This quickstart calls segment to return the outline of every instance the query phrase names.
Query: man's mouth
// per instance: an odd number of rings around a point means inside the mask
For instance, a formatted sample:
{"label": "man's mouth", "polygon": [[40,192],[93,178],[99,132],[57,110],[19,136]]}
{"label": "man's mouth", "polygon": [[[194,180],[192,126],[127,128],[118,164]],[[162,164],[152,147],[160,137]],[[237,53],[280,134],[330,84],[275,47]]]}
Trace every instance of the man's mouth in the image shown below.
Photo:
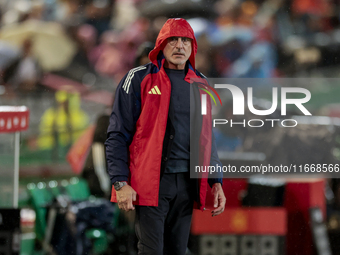
{"label": "man's mouth", "polygon": [[174,53],[173,56],[184,56],[184,54],[182,53]]}

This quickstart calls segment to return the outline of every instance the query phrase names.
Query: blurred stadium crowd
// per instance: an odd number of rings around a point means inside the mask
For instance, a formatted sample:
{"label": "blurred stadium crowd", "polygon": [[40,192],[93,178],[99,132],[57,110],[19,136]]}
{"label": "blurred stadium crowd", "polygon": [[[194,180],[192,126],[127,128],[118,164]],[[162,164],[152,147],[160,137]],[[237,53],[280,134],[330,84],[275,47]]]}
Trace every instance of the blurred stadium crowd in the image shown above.
{"label": "blurred stadium crowd", "polygon": [[234,0],[128,0],[0,0],[0,103],[6,105],[20,104],[28,106],[31,112],[29,131],[24,134],[28,151],[50,149],[56,146],[55,141],[59,140],[59,145],[69,147],[90,124],[94,122],[99,113],[112,104],[113,94],[118,83],[128,70],[136,66],[136,58],[142,56],[144,50],[154,42],[159,31],[168,17],[182,17],[187,19],[194,29],[199,45],[196,60],[196,68],[208,77],[249,78],[287,77],[338,77],[340,45],[340,15],[339,2],[335,0],[256,0],[252,1]]}
{"label": "blurred stadium crowd", "polygon": [[[208,1],[200,0],[170,0],[154,1],[132,0],[128,1],[116,0],[1,0],[0,4],[1,74],[2,93],[10,96],[12,92],[29,93],[46,88],[46,83],[50,85],[57,81],[46,81],[45,73],[53,73],[70,79],[93,89],[100,87],[113,91],[114,86],[134,64],[138,48],[146,41],[154,42],[158,32],[167,17],[186,17],[194,29],[198,39],[199,49],[196,68],[210,77],[241,77],[254,78],[277,77],[293,77],[316,67],[335,66],[340,63],[337,57],[340,41],[339,19],[340,15],[338,1],[304,0],[281,1],[277,0],[261,0],[253,1],[231,0]],[[99,77],[107,79],[105,86]]]}

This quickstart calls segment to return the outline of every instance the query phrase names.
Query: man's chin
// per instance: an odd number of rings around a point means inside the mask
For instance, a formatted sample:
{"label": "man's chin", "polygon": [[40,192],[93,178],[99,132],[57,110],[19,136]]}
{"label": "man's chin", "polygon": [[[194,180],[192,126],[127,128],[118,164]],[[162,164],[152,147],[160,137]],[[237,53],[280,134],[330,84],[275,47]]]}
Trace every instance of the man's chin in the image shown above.
{"label": "man's chin", "polygon": [[172,62],[174,65],[181,65],[185,64],[186,61],[182,60],[176,60]]}
{"label": "man's chin", "polygon": [[187,60],[180,60],[171,59],[167,60],[168,64],[165,66],[168,66],[168,68],[173,69],[183,69]]}

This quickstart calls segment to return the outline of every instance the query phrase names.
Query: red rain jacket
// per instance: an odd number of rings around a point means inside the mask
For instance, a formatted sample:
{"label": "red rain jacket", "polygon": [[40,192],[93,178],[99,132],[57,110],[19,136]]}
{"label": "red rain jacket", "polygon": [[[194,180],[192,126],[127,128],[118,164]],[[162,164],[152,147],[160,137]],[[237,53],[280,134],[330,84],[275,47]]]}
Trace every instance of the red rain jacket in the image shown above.
{"label": "red rain jacket", "polygon": [[[192,53],[189,59],[188,71],[185,78],[187,82],[192,83],[191,78],[202,79],[202,75],[195,70],[195,55],[197,51],[197,43],[192,29],[185,19],[170,19],[165,23],[158,36],[155,47],[149,54],[151,63],[132,69],[123,79],[117,87],[115,100],[108,130],[108,138],[105,144],[108,164],[108,171],[112,182],[126,180],[137,193],[137,201],[132,203],[136,205],[158,206],[158,199],[162,160],[163,145],[167,125],[171,91],[171,83],[163,67],[165,59],[161,51],[167,42],[167,38],[175,36],[192,38]],[[198,165],[203,166],[210,166],[210,161],[212,140],[211,115],[202,115],[199,143],[199,148],[195,153],[200,155]],[[199,188],[198,201],[199,208],[203,210],[205,203],[207,187],[207,172],[198,181]],[[116,193],[113,187],[111,199],[112,202],[117,202]],[[159,93],[148,93],[157,86]],[[210,100],[208,99],[207,112],[211,112]],[[200,94],[206,93],[202,90],[198,90]]]}

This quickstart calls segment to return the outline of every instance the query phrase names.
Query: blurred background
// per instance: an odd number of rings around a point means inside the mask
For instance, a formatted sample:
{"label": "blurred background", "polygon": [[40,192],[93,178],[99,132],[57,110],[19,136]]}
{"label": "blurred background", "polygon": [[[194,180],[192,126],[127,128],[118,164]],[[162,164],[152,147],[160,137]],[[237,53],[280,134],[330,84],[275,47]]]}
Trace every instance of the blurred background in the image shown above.
{"label": "blurred background", "polygon": [[[227,134],[216,133],[219,143],[219,152],[225,163],[251,164],[265,160],[269,162],[300,163],[294,156],[303,154],[305,162],[336,164],[340,156],[340,136],[338,131],[340,112],[340,87],[336,80],[340,75],[340,3],[336,0],[256,0],[252,1],[232,0],[0,0],[0,106],[25,105],[29,111],[29,128],[21,133],[20,148],[19,208],[21,208],[20,227],[0,228],[4,241],[0,243],[0,254],[135,254],[136,241],[133,232],[133,215],[119,212],[118,208],[108,202],[111,187],[107,176],[103,143],[116,87],[121,79],[131,68],[148,62],[147,55],[152,48],[160,29],[169,17],[181,17],[187,19],[193,28],[198,42],[198,52],[196,56],[196,68],[208,77],[221,78],[306,78],[312,79],[333,78],[332,84],[320,82],[304,86],[312,91],[312,114],[327,117],[323,121],[308,119],[300,129],[287,133],[277,130],[256,135],[248,130],[242,132],[229,130]],[[224,189],[227,196],[227,209],[224,216],[213,221],[203,213],[194,215],[188,254],[299,254],[340,254],[338,239],[340,232],[340,192],[338,179],[306,178],[295,180],[279,180],[237,179],[225,180]],[[0,133],[1,208],[11,208],[13,199],[14,137],[13,133]],[[200,222],[210,222],[210,228],[204,228]],[[300,145],[298,152],[294,150],[293,141]],[[260,100],[257,107],[266,105]],[[300,115],[291,111],[290,115]],[[258,200],[267,197],[265,201]]]}

